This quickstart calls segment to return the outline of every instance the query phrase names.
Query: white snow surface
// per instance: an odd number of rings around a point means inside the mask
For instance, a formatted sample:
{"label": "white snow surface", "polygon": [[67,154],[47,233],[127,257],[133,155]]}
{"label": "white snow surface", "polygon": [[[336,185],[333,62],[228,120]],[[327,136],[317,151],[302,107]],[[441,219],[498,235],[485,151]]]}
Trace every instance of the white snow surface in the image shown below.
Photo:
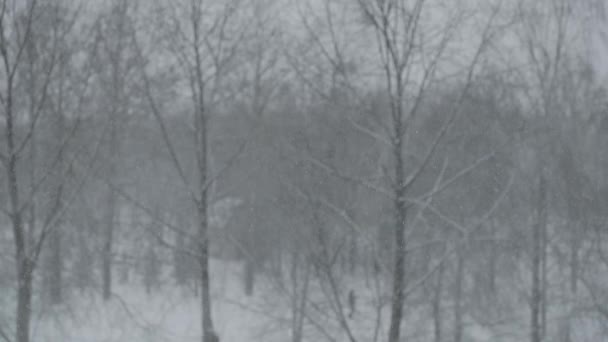
{"label": "white snow surface", "polygon": [[[100,293],[92,291],[84,294],[72,293],[62,306],[44,309],[36,307],[32,325],[32,342],[197,342],[201,340],[200,317],[200,296],[194,296],[192,290],[178,287],[170,279],[158,290],[149,295],[145,292],[140,280],[134,276],[128,285],[115,284],[113,298],[107,302],[102,301]],[[267,342],[290,342],[289,327],[291,320],[288,300],[281,295],[259,276],[254,296],[248,297],[243,293],[240,263],[212,260],[212,289],[214,324],[222,342],[262,341]],[[523,306],[520,317],[513,317],[505,326],[488,329],[471,317],[465,319],[465,341],[470,342],[509,342],[524,341],[528,339],[527,308]],[[364,283],[348,280],[349,286],[358,290],[357,305],[361,308],[349,323],[357,341],[372,341],[376,312],[371,304],[373,299],[364,295],[366,291]],[[406,312],[403,334],[410,341],[432,341],[432,324],[427,307],[423,306]],[[579,321],[574,324],[574,339],[578,342],[592,342],[601,341],[600,328],[592,323]],[[337,322],[329,320],[332,316],[328,305],[322,304],[327,313],[317,313],[317,322],[323,324],[326,331],[336,342],[349,341]],[[388,304],[382,310],[382,321],[378,341],[386,341]],[[317,330],[307,327],[305,342],[326,340]],[[451,308],[446,302],[444,330],[445,337],[449,339],[451,324],[449,317]],[[318,288],[310,293],[322,301],[322,296]],[[5,310],[3,319],[9,319]]]}

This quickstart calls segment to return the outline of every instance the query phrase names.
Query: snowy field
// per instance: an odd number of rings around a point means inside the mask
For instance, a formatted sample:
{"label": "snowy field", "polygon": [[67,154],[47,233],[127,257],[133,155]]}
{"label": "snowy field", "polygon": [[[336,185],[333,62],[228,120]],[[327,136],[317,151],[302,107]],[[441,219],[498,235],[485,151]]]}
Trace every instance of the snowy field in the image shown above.
{"label": "snowy field", "polygon": [[[131,285],[115,285],[113,300],[104,304],[100,295],[95,293],[73,296],[67,304],[50,312],[44,312],[36,318],[33,328],[33,340],[43,342],[117,342],[121,341],[144,342],[154,342],[175,341],[179,342],[200,341],[200,298],[187,289],[165,286],[148,296],[139,282]],[[255,334],[256,327],[264,323],[259,316],[250,310],[245,309],[247,302],[254,299],[244,297],[236,270],[225,264],[219,265],[215,262],[213,290],[215,327],[223,341],[251,341]]]}
{"label": "snowy field", "polygon": [[[137,278],[134,276],[130,285],[116,284],[113,299],[105,304],[98,293],[73,294],[64,305],[50,309],[38,310],[32,326],[32,341],[47,342],[63,341],[68,342],[181,342],[200,341],[200,298],[187,289],[166,284],[148,296]],[[240,264],[214,261],[212,265],[212,290],[215,327],[223,342],[263,341],[268,342],[291,342],[289,300],[272,288],[271,284],[259,277],[254,296],[248,297],[243,294]],[[471,315],[465,319],[465,342],[491,342],[496,341],[515,342],[528,340],[527,329],[527,311],[525,307],[519,317],[514,317],[491,328],[485,327]],[[323,326],[321,331],[312,324],[305,324],[304,341],[315,341],[332,340],[340,342],[350,340],[329,308],[323,313],[310,308],[310,315],[316,315],[315,323]],[[372,341],[377,317],[372,298],[363,296],[357,299],[361,308],[347,323],[357,341]],[[404,334],[408,341],[433,341],[432,326],[427,305],[409,312],[404,325]],[[574,329],[574,342],[601,342],[599,327],[589,322],[576,322]],[[385,340],[386,322],[388,315],[388,307],[384,306],[381,311],[381,322],[377,338],[379,342]],[[450,305],[445,305],[445,338],[450,339]],[[360,293],[370,292],[363,281],[356,285]],[[311,300],[322,303],[322,293],[311,294]]]}

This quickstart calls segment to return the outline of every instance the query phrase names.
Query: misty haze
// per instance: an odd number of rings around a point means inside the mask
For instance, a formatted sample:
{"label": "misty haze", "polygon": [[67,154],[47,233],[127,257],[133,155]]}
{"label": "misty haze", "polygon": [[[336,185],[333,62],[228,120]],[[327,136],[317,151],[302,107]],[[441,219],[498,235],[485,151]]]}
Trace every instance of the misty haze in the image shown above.
{"label": "misty haze", "polygon": [[0,0],[0,342],[608,342],[608,4],[601,0]]}

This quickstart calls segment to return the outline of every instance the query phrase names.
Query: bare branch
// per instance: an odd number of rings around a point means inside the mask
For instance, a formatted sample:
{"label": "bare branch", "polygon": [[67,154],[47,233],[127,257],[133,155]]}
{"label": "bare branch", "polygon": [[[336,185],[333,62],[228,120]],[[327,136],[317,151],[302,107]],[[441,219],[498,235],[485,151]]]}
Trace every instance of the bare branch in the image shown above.
{"label": "bare branch", "polygon": [[[458,229],[466,233],[461,235],[460,239],[452,245],[452,249],[447,247],[443,255],[423,276],[419,278],[404,291],[407,294],[413,293],[416,289],[424,284],[444,262],[450,258],[452,254],[456,252],[464,244],[468,241],[470,235],[482,227],[484,222],[488,220],[505,197],[511,188],[513,178],[512,173],[508,182],[499,196],[494,202],[492,207],[479,219],[472,225],[468,228],[458,224]],[[450,221],[451,225],[456,222]]]}
{"label": "bare branch", "polygon": [[[94,149],[93,153],[88,161],[83,166],[83,170],[82,177],[79,183],[72,192],[70,197],[66,200],[63,200],[62,196],[58,196],[56,200],[56,205],[60,210],[51,210],[51,214],[46,219],[42,227],[33,249],[30,253],[31,260],[36,264],[42,250],[46,238],[56,226],[56,222],[62,218],[76,200],[82,189],[92,174],[94,163],[97,159],[101,149],[103,137],[103,133],[98,140]],[[80,161],[74,157],[74,164],[78,164]],[[105,132],[109,126],[107,122],[104,130]]]}
{"label": "bare branch", "polygon": [[[48,89],[51,83],[53,74],[59,62],[60,63],[65,63],[66,61],[61,60],[59,56],[60,52],[58,52],[60,42],[63,42],[75,26],[77,17],[80,12],[77,9],[73,14],[68,23],[58,35],[57,32],[61,27],[54,27],[54,41],[53,48],[51,52],[51,60],[44,75],[44,80],[40,98],[37,102],[32,104],[33,111],[29,113],[30,117],[29,128],[25,136],[22,140],[20,144],[16,149],[16,154],[20,154],[31,139],[34,133],[36,125],[42,113],[48,97]],[[85,81],[88,81],[92,75],[92,71],[90,68],[85,79]],[[88,86],[88,82],[86,82],[84,87],[82,89],[82,95]],[[82,105],[83,98],[83,94],[79,100]],[[78,110],[77,115],[82,114]]]}
{"label": "bare branch", "polygon": [[457,118],[462,109],[462,105],[467,95],[472,84],[472,80],[474,75],[475,69],[487,44],[492,38],[493,34],[490,30],[495,17],[498,15],[498,8],[495,8],[490,18],[487,23],[480,43],[477,49],[474,57],[469,67],[464,87],[449,117],[431,144],[418,168],[405,180],[405,187],[408,188],[414,182],[424,170],[430,161],[441,141]]}
{"label": "bare branch", "polygon": [[351,123],[354,128],[361,132],[378,141],[382,143],[386,146],[392,146],[392,144],[390,140],[384,136],[370,129],[365,127],[362,125],[358,123],[350,117],[348,117],[348,121]]}
{"label": "bare branch", "polygon": [[496,151],[493,151],[479,158],[474,162],[470,165],[462,169],[453,176],[447,179],[447,180],[431,191],[414,199],[410,198],[406,201],[417,203],[415,202],[423,201],[427,198],[435,195],[443,191],[451,185],[474,170],[485,162],[489,160],[496,155]]}
{"label": "bare branch", "polygon": [[222,167],[220,170],[216,171],[214,175],[207,177],[207,182],[203,185],[203,189],[208,190],[224,173],[224,172],[231,168],[242,154],[246,151],[246,147],[249,141],[245,139],[240,145],[237,151],[233,154],[230,157]]}
{"label": "bare branch", "polygon": [[[159,108],[152,93],[149,77],[144,65],[140,65],[140,69],[144,85],[145,95],[147,99],[154,117],[160,128],[163,139],[168,151],[174,167],[178,173],[179,177],[183,184],[188,190],[192,199],[196,202],[201,201],[190,187],[190,183],[183,168],[168,132],[166,125]],[[133,41],[140,60],[143,60],[143,54],[134,34],[133,36]]]}
{"label": "bare branch", "polygon": [[366,180],[355,177],[344,173],[330,166],[317,158],[316,158],[308,154],[303,156],[303,160],[304,159],[308,161],[313,165],[320,169],[324,170],[330,174],[347,181],[357,184],[361,185],[382,195],[390,199],[394,199],[394,194],[389,191]]}
{"label": "bare branch", "polygon": [[[7,70],[7,76],[11,83],[14,78],[17,71],[19,65],[22,60],[21,56],[25,50],[26,45],[28,44],[31,38],[32,33],[33,19],[36,7],[38,0],[32,0],[29,7],[27,11],[26,28],[22,42],[18,44],[17,51],[15,55],[15,59],[14,64],[11,71],[9,66]],[[8,63],[8,56],[6,54],[5,63]],[[3,41],[4,44],[4,38]]]}

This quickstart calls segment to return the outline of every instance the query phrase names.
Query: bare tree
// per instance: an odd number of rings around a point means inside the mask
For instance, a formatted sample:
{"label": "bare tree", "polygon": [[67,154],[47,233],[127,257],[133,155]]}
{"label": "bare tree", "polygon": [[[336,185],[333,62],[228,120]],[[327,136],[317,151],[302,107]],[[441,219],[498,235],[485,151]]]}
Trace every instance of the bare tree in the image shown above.
{"label": "bare tree", "polygon": [[[525,59],[531,66],[530,77],[524,78],[526,83],[526,104],[533,117],[531,125],[537,131],[532,150],[538,164],[534,169],[537,179],[535,189],[536,217],[533,229],[532,245],[530,247],[532,270],[530,305],[530,342],[539,342],[544,339],[547,331],[546,322],[547,305],[546,300],[547,216],[548,204],[546,167],[541,164],[551,164],[550,153],[544,146],[551,141],[551,134],[545,122],[558,115],[564,109],[560,104],[558,89],[563,66],[567,61],[567,40],[571,33],[570,2],[566,0],[530,3],[523,2],[517,7],[521,22],[520,38],[525,55]],[[573,252],[572,257],[576,258]]]}
{"label": "bare tree", "polygon": [[[412,159],[407,155],[416,152],[415,146],[409,146],[412,128],[416,123],[428,99],[429,93],[445,75],[439,71],[445,62],[447,53],[456,43],[457,32],[465,29],[471,19],[470,12],[459,5],[453,7],[454,13],[439,23],[434,22],[436,13],[432,1],[369,1],[359,0],[354,7],[376,45],[378,54],[372,59],[374,72],[381,71],[379,79],[389,108],[386,117],[371,112],[367,122],[377,120],[372,128],[364,122],[350,121],[356,129],[377,140],[383,147],[384,160],[380,161],[382,178],[386,187],[350,176],[332,167],[316,161],[318,165],[342,178],[349,179],[379,193],[392,202],[392,238],[394,242],[392,268],[391,312],[388,342],[395,342],[399,340],[404,311],[405,293],[408,286],[406,280],[406,259],[408,247],[407,238],[412,232],[408,230],[408,213],[421,203],[412,200],[412,186],[417,183],[435,155],[438,148],[458,117],[484,51],[493,35],[497,34],[494,21],[501,6],[491,6],[491,10],[482,26],[479,44],[474,47],[464,68],[456,72],[462,81],[461,92],[455,97],[453,106],[427,149],[422,151],[415,165],[410,165]],[[336,28],[331,5],[327,1],[324,16],[329,38],[320,35],[312,29],[311,25],[307,26],[322,56],[344,81],[350,91],[357,91],[356,78],[345,73],[348,56],[336,33],[341,28]],[[353,8],[345,5],[341,11]]]}
{"label": "bare tree", "polygon": [[[121,148],[124,132],[124,126],[128,119],[128,112],[132,109],[134,82],[134,74],[136,70],[137,57],[136,51],[129,47],[135,28],[135,21],[133,12],[137,9],[135,2],[120,0],[116,0],[111,3],[108,8],[103,10],[96,22],[96,41],[92,62],[96,72],[96,77],[100,91],[99,101],[101,109],[106,112],[109,125],[108,131],[105,137],[104,152],[104,177],[116,184],[119,178]],[[118,226],[118,216],[119,212],[118,196],[112,187],[108,187],[105,206],[105,216],[102,243],[102,292],[104,300],[108,300],[111,296],[113,279],[112,274],[113,245]]]}
{"label": "bare tree", "polygon": [[[213,115],[225,109],[226,99],[232,97],[233,93],[224,86],[230,79],[230,70],[236,57],[243,33],[240,29],[240,25],[236,25],[242,1],[235,0],[220,4],[207,3],[201,0],[189,0],[172,3],[159,4],[158,11],[169,17],[168,22],[165,16],[157,23],[164,28],[163,36],[159,37],[163,42],[164,52],[160,53],[174,60],[173,69],[178,72],[178,86],[184,86],[187,90],[189,106],[186,113],[191,119],[192,135],[191,156],[195,162],[192,170],[188,170],[170,135],[166,117],[166,108],[158,102],[149,72],[142,63],[143,85],[148,104],[160,129],[170,159],[196,210],[197,220],[197,249],[195,253],[200,271],[201,317],[202,341],[209,342],[217,339],[212,317],[209,266],[210,245],[209,236],[209,212],[210,188],[221,174],[222,169],[213,174],[210,162],[210,125]],[[140,58],[144,62],[143,50],[140,49]]]}
{"label": "bare tree", "polygon": [[[2,107],[4,147],[0,155],[0,160],[6,174],[6,187],[9,199],[7,207],[2,210],[10,219],[15,249],[15,264],[17,280],[16,342],[26,342],[30,341],[30,329],[34,273],[43,247],[48,237],[58,225],[58,221],[65,212],[76,190],[67,179],[69,161],[74,157],[67,158],[67,148],[73,141],[78,125],[78,114],[82,108],[82,99],[86,91],[86,73],[74,78],[70,76],[67,66],[78,51],[78,46],[73,34],[78,12],[60,1],[44,4],[35,1],[19,2],[6,0],[2,2],[0,9],[0,57],[3,66],[1,103]],[[46,161],[30,165],[25,162],[36,160],[27,157],[37,143],[34,138],[41,139],[51,137],[52,143],[45,146]],[[30,175],[30,188],[26,187],[23,169],[35,167],[37,172]],[[32,208],[35,202],[43,208],[42,215],[37,215]],[[65,86],[67,79],[74,83],[74,92],[68,91]],[[84,64],[74,63],[73,68],[77,69]],[[46,197],[45,192],[50,189],[51,196]],[[30,226],[26,221],[30,213]]]}

